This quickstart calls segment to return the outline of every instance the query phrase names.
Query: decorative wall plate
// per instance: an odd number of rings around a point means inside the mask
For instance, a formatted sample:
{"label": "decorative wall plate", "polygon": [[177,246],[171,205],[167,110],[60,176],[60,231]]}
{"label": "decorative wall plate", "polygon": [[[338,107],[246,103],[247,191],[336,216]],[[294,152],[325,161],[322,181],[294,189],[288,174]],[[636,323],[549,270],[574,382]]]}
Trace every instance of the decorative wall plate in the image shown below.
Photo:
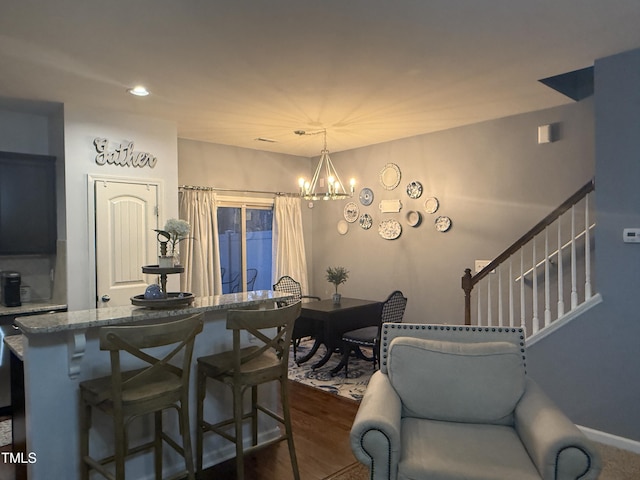
{"label": "decorative wall plate", "polygon": [[361,227],[362,228],[366,230],[370,229],[372,226],[372,216],[366,213],[360,216],[359,223]]}
{"label": "decorative wall plate", "polygon": [[422,194],[423,192],[423,188],[421,183],[417,181],[412,181],[414,182],[409,183],[406,188],[407,193],[410,198],[415,199],[419,198]]}
{"label": "decorative wall plate", "polygon": [[365,206],[369,206],[373,202],[374,196],[373,191],[369,188],[363,188],[360,193],[359,198],[361,204]]}
{"label": "decorative wall plate", "polygon": [[407,211],[406,218],[407,224],[412,227],[416,227],[420,225],[422,218],[422,217],[421,213],[417,211],[412,210],[408,212]]}
{"label": "decorative wall plate", "polygon": [[380,236],[384,239],[390,240],[397,239],[400,235],[402,231],[402,227],[398,221],[392,219],[390,220],[386,220],[381,222],[378,228],[378,232]]}
{"label": "decorative wall plate", "polygon": [[387,190],[392,190],[396,188],[399,184],[401,177],[401,173],[399,168],[396,164],[388,163],[382,169],[379,174],[379,180],[382,186]]}
{"label": "decorative wall plate", "polygon": [[437,198],[435,197],[430,197],[425,200],[424,206],[427,213],[432,214],[436,212],[438,210],[439,206],[439,202]]}
{"label": "decorative wall plate", "polygon": [[381,200],[379,206],[380,211],[383,213],[395,213],[399,212],[402,208],[402,204],[400,200]]}
{"label": "decorative wall plate", "polygon": [[350,223],[354,222],[358,219],[359,213],[359,209],[355,202],[350,202],[345,205],[343,214],[346,221]]}
{"label": "decorative wall plate", "polygon": [[348,232],[349,226],[349,224],[344,220],[340,220],[337,225],[337,229],[339,234],[344,235]]}
{"label": "decorative wall plate", "polygon": [[435,223],[435,227],[437,231],[441,232],[445,232],[450,229],[451,225],[451,220],[449,217],[445,216],[440,216],[436,218]]}

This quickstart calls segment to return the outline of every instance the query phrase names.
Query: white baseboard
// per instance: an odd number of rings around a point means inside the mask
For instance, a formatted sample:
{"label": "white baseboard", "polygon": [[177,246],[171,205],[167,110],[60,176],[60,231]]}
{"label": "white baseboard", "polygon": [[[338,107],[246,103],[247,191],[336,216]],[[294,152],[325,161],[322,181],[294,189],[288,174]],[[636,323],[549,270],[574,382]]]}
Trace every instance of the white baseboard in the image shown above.
{"label": "white baseboard", "polygon": [[640,442],[589,428],[577,425],[578,427],[590,440],[617,448],[631,452],[636,454],[640,454]]}

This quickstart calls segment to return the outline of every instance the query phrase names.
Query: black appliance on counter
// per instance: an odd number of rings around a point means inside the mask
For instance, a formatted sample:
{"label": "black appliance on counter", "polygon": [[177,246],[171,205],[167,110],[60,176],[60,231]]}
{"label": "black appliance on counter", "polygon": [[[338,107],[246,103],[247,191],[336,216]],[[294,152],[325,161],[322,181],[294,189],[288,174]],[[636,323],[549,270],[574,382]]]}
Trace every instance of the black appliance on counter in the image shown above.
{"label": "black appliance on counter", "polygon": [[22,306],[20,296],[21,276],[19,272],[5,271],[1,273],[0,284],[2,302],[3,306],[12,307]]}

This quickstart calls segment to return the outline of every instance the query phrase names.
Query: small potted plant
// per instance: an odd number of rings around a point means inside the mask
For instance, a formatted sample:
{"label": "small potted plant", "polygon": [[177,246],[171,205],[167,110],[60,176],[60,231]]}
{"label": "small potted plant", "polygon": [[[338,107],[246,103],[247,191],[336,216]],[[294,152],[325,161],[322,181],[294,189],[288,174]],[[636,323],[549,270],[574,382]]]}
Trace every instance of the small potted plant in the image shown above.
{"label": "small potted plant", "polygon": [[157,238],[160,244],[161,250],[159,260],[159,266],[165,268],[172,268],[178,261],[178,257],[179,253],[177,248],[179,243],[183,240],[187,239],[190,231],[190,226],[187,221],[172,218],[168,220],[162,230],[157,229]]}
{"label": "small potted plant", "polygon": [[340,305],[341,296],[338,292],[338,286],[346,282],[348,278],[349,273],[342,265],[337,267],[328,267],[326,271],[326,278],[328,282],[334,284],[335,288],[335,292],[333,295],[333,304]]}

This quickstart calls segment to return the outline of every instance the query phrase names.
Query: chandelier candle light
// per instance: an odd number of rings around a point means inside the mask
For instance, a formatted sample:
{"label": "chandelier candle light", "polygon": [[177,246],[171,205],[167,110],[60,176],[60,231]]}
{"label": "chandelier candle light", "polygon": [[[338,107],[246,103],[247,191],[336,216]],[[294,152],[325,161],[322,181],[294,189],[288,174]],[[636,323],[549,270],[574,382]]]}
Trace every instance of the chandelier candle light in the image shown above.
{"label": "chandelier candle light", "polygon": [[[353,197],[355,189],[355,179],[351,178],[349,191],[346,190],[330,158],[327,147],[326,128],[321,131],[309,133],[302,130],[298,130],[294,132],[298,135],[313,135],[322,133],[324,137],[324,148],[322,149],[320,159],[310,183],[302,176],[299,180],[300,196],[307,200],[337,200]],[[319,180],[322,172],[326,181],[326,190],[322,191],[317,190]]]}

